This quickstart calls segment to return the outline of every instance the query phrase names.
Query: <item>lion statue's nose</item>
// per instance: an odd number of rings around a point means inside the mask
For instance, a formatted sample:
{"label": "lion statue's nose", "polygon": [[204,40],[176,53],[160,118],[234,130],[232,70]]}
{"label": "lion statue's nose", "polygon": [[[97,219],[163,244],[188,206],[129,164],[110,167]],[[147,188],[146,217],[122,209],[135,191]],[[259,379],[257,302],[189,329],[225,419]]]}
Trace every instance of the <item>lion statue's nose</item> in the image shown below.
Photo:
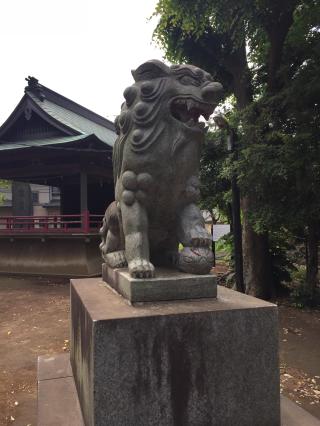
{"label": "lion statue's nose", "polygon": [[202,97],[206,102],[213,103],[219,102],[222,96],[222,94],[223,88],[221,84],[217,82],[213,82],[208,84],[201,90]]}

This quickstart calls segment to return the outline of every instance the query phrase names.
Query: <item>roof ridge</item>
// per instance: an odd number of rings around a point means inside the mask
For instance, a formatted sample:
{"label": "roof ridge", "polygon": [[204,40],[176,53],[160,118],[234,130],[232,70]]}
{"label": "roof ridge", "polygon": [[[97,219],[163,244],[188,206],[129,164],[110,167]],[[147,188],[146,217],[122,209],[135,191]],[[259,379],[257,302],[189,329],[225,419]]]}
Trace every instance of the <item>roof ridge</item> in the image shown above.
{"label": "roof ridge", "polygon": [[29,85],[25,89],[26,92],[31,92],[38,97],[41,102],[46,99],[61,106],[94,122],[115,132],[115,127],[113,122],[72,100],[66,97],[39,83],[37,79],[33,77],[29,77],[27,80]]}

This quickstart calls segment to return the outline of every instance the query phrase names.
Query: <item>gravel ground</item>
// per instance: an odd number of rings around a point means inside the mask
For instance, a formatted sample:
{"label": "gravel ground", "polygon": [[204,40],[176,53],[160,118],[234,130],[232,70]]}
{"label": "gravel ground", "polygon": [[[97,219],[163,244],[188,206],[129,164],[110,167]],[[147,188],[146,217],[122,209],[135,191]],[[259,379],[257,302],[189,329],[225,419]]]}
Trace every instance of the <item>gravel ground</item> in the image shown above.
{"label": "gravel ground", "polygon": [[0,276],[0,425],[31,426],[37,425],[36,418],[37,388],[36,375],[36,362],[39,355],[61,352],[68,350],[69,332],[69,287],[68,280],[40,278],[17,278]]}

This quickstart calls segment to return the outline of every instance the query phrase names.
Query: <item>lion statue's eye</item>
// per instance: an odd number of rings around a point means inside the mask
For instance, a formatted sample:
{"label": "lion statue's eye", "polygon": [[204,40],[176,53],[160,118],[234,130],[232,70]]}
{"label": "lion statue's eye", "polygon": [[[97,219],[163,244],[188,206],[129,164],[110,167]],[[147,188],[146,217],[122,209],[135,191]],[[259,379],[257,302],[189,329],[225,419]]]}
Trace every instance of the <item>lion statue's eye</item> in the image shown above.
{"label": "lion statue's eye", "polygon": [[179,82],[184,85],[191,85],[200,86],[200,82],[195,78],[191,76],[183,76],[179,78]]}

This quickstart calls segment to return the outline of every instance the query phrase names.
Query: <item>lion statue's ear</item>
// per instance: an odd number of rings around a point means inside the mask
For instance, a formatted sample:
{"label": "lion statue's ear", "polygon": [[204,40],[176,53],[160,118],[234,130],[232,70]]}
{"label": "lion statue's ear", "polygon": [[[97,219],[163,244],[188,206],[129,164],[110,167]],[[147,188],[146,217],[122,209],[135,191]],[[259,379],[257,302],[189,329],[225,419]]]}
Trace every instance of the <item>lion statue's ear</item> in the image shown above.
{"label": "lion statue's ear", "polygon": [[135,81],[136,82],[155,79],[155,78],[159,78],[163,77],[168,76],[170,72],[170,68],[159,60],[150,60],[140,65],[136,70],[132,70],[132,74]]}

